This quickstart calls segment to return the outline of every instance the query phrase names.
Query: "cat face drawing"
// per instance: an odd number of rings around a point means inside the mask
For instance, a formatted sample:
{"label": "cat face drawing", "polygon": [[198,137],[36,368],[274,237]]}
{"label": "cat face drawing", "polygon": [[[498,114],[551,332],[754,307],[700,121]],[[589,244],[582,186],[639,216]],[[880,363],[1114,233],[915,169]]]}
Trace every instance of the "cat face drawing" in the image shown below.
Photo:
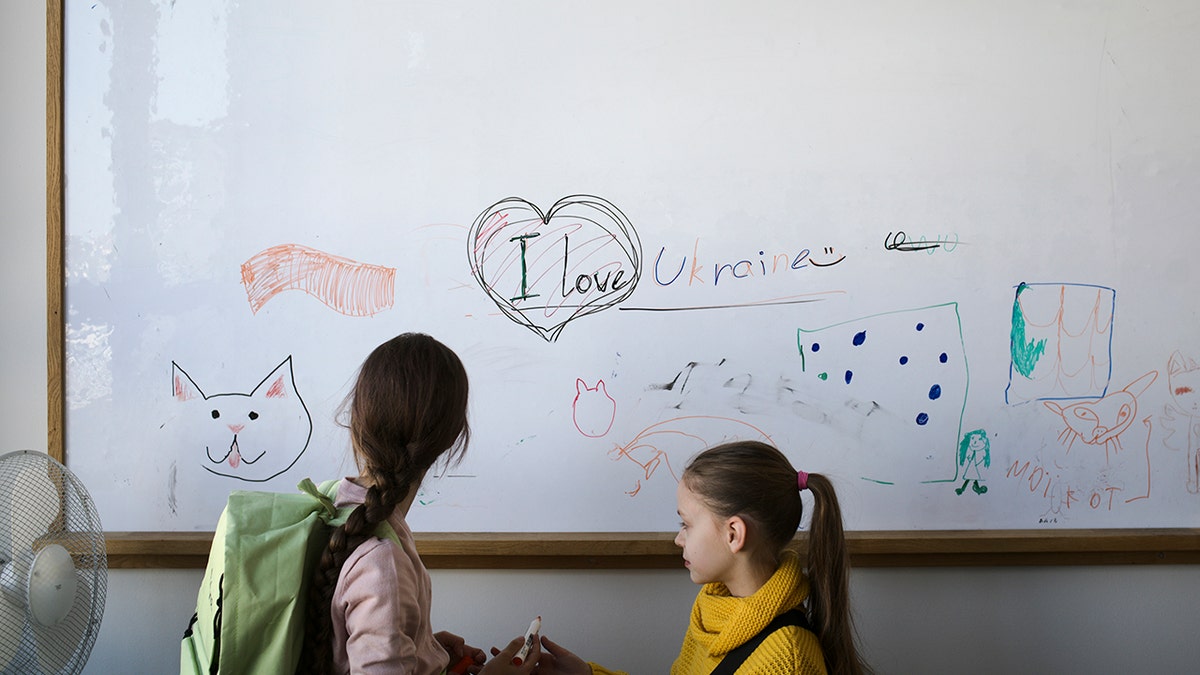
{"label": "cat face drawing", "polygon": [[1120,435],[1130,427],[1137,414],[1137,397],[1144,393],[1157,377],[1158,371],[1150,371],[1120,390],[1110,393],[1099,400],[1082,402],[1064,406],[1052,401],[1043,401],[1045,406],[1059,415],[1067,426],[1059,436],[1060,442],[1066,444],[1069,450],[1078,439],[1087,445],[1102,446],[1106,449],[1106,460],[1112,459],[1110,454],[1121,450]]}
{"label": "cat face drawing", "polygon": [[278,476],[292,467],[307,448],[312,435],[312,418],[295,386],[290,355],[249,393],[226,393],[207,395],[179,365],[172,361],[173,395],[178,402],[187,406],[188,429],[195,434],[196,445],[204,448],[199,462],[202,468],[216,475],[249,482],[262,482]]}

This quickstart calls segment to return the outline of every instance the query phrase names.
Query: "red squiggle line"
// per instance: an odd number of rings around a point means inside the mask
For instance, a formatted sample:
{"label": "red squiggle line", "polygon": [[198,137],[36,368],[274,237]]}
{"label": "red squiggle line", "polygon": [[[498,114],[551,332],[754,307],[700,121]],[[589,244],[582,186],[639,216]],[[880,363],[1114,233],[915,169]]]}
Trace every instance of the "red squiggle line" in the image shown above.
{"label": "red squiggle line", "polygon": [[242,279],[252,311],[256,313],[275,295],[288,290],[301,290],[315,297],[334,310],[349,316],[370,316],[393,306],[395,269],[377,265],[361,263],[298,244],[285,244],[268,248],[254,256],[241,265]]}

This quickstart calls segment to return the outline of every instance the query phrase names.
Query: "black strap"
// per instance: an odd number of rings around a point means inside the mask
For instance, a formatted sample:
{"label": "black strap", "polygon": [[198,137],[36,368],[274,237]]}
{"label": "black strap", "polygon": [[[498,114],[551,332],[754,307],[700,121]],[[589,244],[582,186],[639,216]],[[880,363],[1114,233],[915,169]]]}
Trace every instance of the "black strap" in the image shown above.
{"label": "black strap", "polygon": [[802,608],[795,608],[777,616],[762,630],[748,641],[727,653],[723,659],[713,671],[711,675],[732,675],[769,635],[786,626],[797,626],[811,631],[810,625]]}

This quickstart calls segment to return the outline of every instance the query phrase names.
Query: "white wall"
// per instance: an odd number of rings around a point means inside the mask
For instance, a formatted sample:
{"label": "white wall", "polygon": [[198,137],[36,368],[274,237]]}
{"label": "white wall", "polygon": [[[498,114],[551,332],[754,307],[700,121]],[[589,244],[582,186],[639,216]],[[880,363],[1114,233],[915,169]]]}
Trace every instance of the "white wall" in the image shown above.
{"label": "white wall", "polygon": [[[860,629],[867,654],[882,673],[1196,673],[1200,650],[1200,566],[1124,568],[857,569],[852,580]],[[0,251],[0,313],[4,316],[0,358],[0,450],[46,447],[44,117],[44,5],[27,0],[0,0],[0,57],[4,61],[0,91],[0,213],[4,236]],[[640,674],[667,672],[682,633],[694,590],[683,571],[608,572],[538,571],[435,571],[435,622],[486,648],[522,631],[533,613],[545,616],[545,632],[588,657]],[[200,571],[112,570],[103,626],[86,673],[167,673],[176,669],[179,637],[193,608]]]}

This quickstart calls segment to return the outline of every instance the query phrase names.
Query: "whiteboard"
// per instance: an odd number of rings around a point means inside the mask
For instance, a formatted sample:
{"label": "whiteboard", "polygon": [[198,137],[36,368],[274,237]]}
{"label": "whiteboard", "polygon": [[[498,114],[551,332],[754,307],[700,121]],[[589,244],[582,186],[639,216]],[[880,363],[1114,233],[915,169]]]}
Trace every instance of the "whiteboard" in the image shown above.
{"label": "whiteboard", "polygon": [[415,530],[457,532],[643,532],[675,529],[675,484],[689,457],[713,442],[752,438],[777,443],[799,467],[835,480],[851,530],[1197,527],[1200,523],[1200,350],[1195,299],[1200,183],[1200,49],[1193,39],[1200,12],[1191,2],[605,2],[211,2],[67,2],[65,17],[66,462],[88,484],[108,530],[210,531],[231,489],[291,490],[300,479],[354,474],[338,412],[359,363],[375,345],[402,331],[430,332],[460,354],[470,375],[472,442],[466,461],[427,478],[410,517]]}

